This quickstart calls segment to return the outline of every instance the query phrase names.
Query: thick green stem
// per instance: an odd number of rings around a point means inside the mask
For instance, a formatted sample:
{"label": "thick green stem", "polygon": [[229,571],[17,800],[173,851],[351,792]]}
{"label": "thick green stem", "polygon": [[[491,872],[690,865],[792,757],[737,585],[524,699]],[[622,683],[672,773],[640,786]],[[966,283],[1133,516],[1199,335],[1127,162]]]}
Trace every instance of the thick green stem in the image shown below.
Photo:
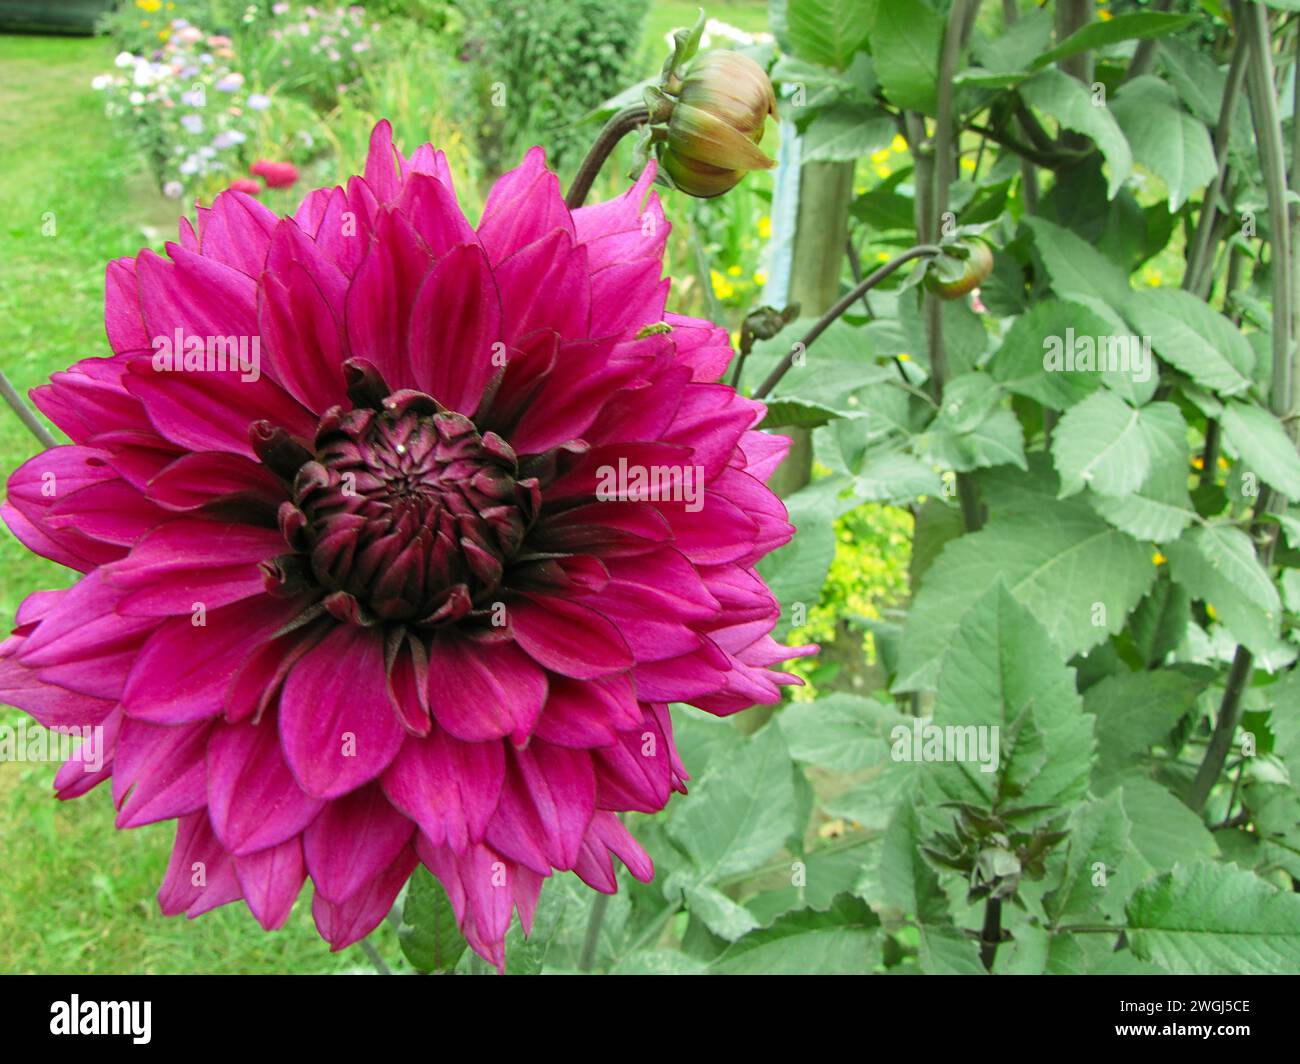
{"label": "thick green stem", "polygon": [[571,210],[582,206],[596,178],[607,159],[624,136],[637,129],[650,119],[648,109],[642,105],[636,105],[621,110],[611,117],[601,131],[578,170],[566,196],[566,204]]}

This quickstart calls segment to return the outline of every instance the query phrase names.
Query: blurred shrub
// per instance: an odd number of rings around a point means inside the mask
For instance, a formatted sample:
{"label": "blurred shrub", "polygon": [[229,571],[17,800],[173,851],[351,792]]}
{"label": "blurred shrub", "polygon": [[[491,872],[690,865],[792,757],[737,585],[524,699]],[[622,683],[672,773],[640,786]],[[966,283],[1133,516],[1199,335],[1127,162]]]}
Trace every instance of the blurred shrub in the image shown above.
{"label": "blurred shrub", "polygon": [[624,87],[630,76],[649,0],[629,0],[615,5],[599,0],[461,0],[466,20],[461,58],[473,64],[473,87],[479,113],[475,133],[480,156],[487,173],[498,172],[516,164],[524,149],[534,143],[545,142],[552,165],[573,164],[594,134],[588,127],[574,128],[584,115]]}

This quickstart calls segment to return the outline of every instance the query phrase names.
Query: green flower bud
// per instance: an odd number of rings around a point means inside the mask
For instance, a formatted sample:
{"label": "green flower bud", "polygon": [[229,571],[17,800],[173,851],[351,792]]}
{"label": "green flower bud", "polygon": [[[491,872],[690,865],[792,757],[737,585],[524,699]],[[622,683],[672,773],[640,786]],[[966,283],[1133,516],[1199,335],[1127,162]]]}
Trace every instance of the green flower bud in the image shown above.
{"label": "green flower bud", "polygon": [[776,116],[775,95],[767,75],[757,63],[738,52],[714,51],[698,56],[689,68],[674,101],[659,156],[662,167],[674,186],[691,195],[703,198],[718,196],[735,186],[747,171],[770,168],[776,164],[758,149],[768,115]]}

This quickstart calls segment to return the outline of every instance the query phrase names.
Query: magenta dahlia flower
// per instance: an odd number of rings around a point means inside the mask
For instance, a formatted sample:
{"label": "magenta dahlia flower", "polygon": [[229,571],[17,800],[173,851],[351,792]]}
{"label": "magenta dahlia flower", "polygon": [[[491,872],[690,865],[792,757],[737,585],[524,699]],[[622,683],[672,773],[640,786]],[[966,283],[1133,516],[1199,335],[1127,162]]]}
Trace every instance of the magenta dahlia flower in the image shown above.
{"label": "magenta dahlia flower", "polygon": [[773,700],[789,677],[768,667],[799,652],[770,638],[779,608],[753,566],[792,534],[782,504],[764,484],[789,442],[753,429],[764,408],[716,382],[732,354],[722,328],[664,312],[669,283],[659,275],[668,229],[647,173],[622,198],[569,212],[538,148],[493,187],[477,230],[459,210],[445,158],[426,145],[405,159],[384,122],[375,129],[363,178],[309,194],[291,219],[238,192],[223,192],[161,257],[150,250],[107,267],[106,326],[113,356],[79,362],[32,396],[73,442],[38,455],[11,476],[3,518],[29,549],[84,574],[73,587],[29,596],[0,652],[0,697],[50,727],[102,727],[103,766],[74,755],[54,781],[60,798],[73,798],[110,779],[119,828],[176,819],[176,847],[158,898],[165,913],[196,915],[241,897],[265,928],[281,926],[309,876],[318,930],[337,950],[362,938],[381,921],[419,861],[443,882],[472,948],[499,967],[513,910],[528,930],[543,878],[570,869],[599,892],[615,890],[614,855],[644,881],[653,865],[616,814],[659,811],[687,778],[673,746],[667,703],[684,701],[721,715]]}

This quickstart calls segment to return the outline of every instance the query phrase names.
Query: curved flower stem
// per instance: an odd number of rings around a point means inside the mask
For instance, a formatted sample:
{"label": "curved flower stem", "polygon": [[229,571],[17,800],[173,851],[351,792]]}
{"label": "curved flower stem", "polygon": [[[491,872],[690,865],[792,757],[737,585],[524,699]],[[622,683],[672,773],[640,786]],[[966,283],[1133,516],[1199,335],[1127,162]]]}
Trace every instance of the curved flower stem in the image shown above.
{"label": "curved flower stem", "polygon": [[379,975],[392,975],[392,972],[373,943],[368,938],[361,940],[359,944]]}
{"label": "curved flower stem", "polygon": [[582,206],[595,180],[604,164],[622,138],[646,123],[649,119],[649,110],[643,105],[635,105],[623,109],[611,117],[601,131],[578,170],[565,198],[566,205],[572,210]]}
{"label": "curved flower stem", "polygon": [[41,423],[1,370],[0,372],[0,394],[25,426],[46,449],[58,446],[58,442]]}
{"label": "curved flower stem", "polygon": [[903,265],[917,258],[932,257],[941,253],[941,249],[935,244],[918,244],[881,266],[848,292],[821,317],[798,344],[793,345],[791,349],[752,395],[755,400],[762,400],[770,393],[794,364],[797,356],[808,348],[827,328],[868,291]]}

